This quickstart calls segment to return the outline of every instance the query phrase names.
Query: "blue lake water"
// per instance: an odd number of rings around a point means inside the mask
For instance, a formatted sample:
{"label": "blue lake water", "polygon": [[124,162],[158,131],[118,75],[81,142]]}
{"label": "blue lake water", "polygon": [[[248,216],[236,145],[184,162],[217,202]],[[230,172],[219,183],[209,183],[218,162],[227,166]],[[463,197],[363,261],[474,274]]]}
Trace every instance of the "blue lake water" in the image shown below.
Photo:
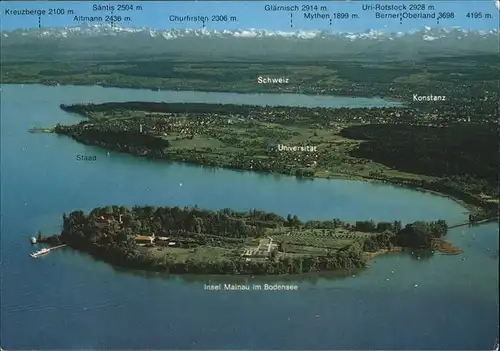
{"label": "blue lake water", "polygon": [[[466,209],[447,198],[391,186],[343,180],[301,181],[291,177],[209,169],[201,167],[154,161],[118,154],[79,144],[69,138],[48,134],[31,134],[26,131],[32,127],[75,123],[80,118],[60,110],[58,105],[80,102],[127,101],[135,100],[264,104],[297,105],[357,106],[348,98],[257,95],[187,92],[161,92],[93,87],[53,87],[33,85],[2,85],[1,126],[1,255],[2,261],[1,344],[6,350],[25,349],[62,350],[77,349],[405,349],[489,350],[498,336],[498,225],[494,223],[472,228],[458,228],[449,232],[449,240],[466,252],[461,256],[436,255],[431,258],[418,260],[407,254],[392,254],[374,259],[370,268],[353,277],[341,278],[334,274],[302,277],[223,278],[223,282],[283,282],[299,284],[299,292],[209,292],[202,285],[222,279],[209,276],[159,276],[120,271],[69,249],[61,249],[35,261],[28,256],[33,250],[27,239],[39,230],[50,233],[59,231],[63,212],[111,204],[196,205],[213,209],[229,207],[239,210],[255,208],[284,214],[297,214],[301,219],[396,220],[404,221],[444,219],[454,223],[467,217]],[[75,160],[76,153],[98,155],[95,163],[80,163]],[[369,106],[370,100],[357,98],[362,106]],[[373,100],[373,106],[380,106],[380,100]]]}

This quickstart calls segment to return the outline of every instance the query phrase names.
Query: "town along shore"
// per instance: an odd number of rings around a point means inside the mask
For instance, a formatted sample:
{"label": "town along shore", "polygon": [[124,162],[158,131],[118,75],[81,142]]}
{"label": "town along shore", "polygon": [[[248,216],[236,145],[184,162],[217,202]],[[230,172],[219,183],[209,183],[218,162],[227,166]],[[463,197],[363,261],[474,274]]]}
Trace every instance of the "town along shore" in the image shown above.
{"label": "town along shore", "polygon": [[60,105],[63,110],[87,117],[78,124],[66,126],[58,125],[52,129],[55,133],[68,136],[79,142],[142,157],[196,164],[211,167],[291,175],[301,178],[345,178],[384,182],[443,194],[459,201],[471,211],[475,221],[497,216],[498,199],[496,147],[497,143],[496,126],[490,123],[474,124],[457,123],[444,126],[431,119],[424,110],[401,107],[375,108],[318,108],[190,103],[109,102],[101,104]]}

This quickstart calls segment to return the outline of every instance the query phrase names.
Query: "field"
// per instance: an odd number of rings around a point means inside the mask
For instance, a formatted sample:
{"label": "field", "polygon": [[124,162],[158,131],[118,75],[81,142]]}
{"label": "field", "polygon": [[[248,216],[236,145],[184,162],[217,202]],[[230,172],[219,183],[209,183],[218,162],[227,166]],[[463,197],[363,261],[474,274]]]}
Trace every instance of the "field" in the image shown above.
{"label": "field", "polygon": [[[280,229],[268,229],[265,234],[274,240],[278,245],[280,242],[284,251],[278,251],[278,257],[288,256],[293,257],[311,255],[323,255],[329,252],[343,248],[352,244],[355,240],[359,240],[372,234],[352,231],[340,228],[335,230],[311,229]],[[156,247],[140,247],[140,251],[149,253],[159,260],[163,260],[168,257],[172,258],[177,262],[184,262],[188,259],[199,261],[207,261],[230,260],[241,256],[244,251],[248,249],[255,248],[265,240],[256,238],[246,240],[244,245],[229,248],[207,245],[194,248],[166,247],[154,246]],[[252,261],[259,261],[263,259],[253,257]]]}
{"label": "field", "polygon": [[[79,63],[78,66],[66,63],[29,63],[17,64],[12,62],[5,65],[5,69],[2,75],[3,82],[41,83],[46,84],[56,83],[65,84],[97,84],[126,87],[154,89],[190,90],[194,88],[197,90],[214,91],[263,92],[300,92],[303,85],[305,90],[311,91],[313,85],[335,87],[340,88],[348,85],[347,81],[339,77],[333,68],[310,65],[290,65],[262,63],[224,63],[220,65],[209,63],[190,63],[174,62],[166,61],[146,62],[142,61],[132,62],[116,62],[112,63],[100,62]],[[279,87],[268,84],[257,84],[258,76],[290,77],[290,83]]]}
{"label": "field", "polygon": [[142,247],[139,249],[143,252],[148,252],[156,258],[160,260],[164,259],[167,257],[172,257],[177,262],[184,262],[188,259],[193,259],[199,261],[205,261],[225,259],[234,258],[237,253],[233,250],[223,248],[208,246],[205,246],[194,249],[189,249],[174,247]]}
{"label": "field", "polygon": [[270,229],[268,231],[269,236],[282,243],[284,250],[287,254],[299,254],[303,255],[310,254],[315,255],[320,254],[324,254],[330,251],[340,249],[350,245],[355,241],[372,234],[352,231],[339,228],[334,230],[326,229],[309,229],[291,230],[285,233],[282,231]]}
{"label": "field", "polygon": [[[3,83],[72,84],[100,85],[133,88],[172,90],[223,91],[244,93],[263,92],[345,95],[358,96],[382,96],[411,101],[412,92],[423,95],[438,88],[446,95],[452,95],[456,85],[465,81],[472,84],[480,84],[483,89],[497,90],[498,60],[497,55],[471,55],[436,59],[420,57],[409,60],[388,60],[375,59],[371,62],[367,59],[342,60],[300,61],[242,61],[202,62],[194,60],[190,63],[186,58],[166,57],[125,59],[120,57],[97,60],[87,59],[82,62],[71,63],[70,59],[52,62],[38,62],[34,59],[27,61],[24,53],[17,58],[3,59],[1,77]],[[258,76],[285,77],[289,78],[289,84],[257,84]]]}

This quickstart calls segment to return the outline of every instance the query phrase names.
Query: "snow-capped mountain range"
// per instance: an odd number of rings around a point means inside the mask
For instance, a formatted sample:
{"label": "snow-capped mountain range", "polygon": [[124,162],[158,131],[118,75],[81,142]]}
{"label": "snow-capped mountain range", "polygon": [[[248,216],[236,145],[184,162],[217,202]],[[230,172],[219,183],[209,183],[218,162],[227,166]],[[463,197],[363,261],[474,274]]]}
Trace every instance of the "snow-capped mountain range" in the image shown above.
{"label": "snow-capped mountain range", "polygon": [[248,29],[221,30],[204,28],[200,29],[171,29],[159,30],[143,27],[134,28],[108,24],[96,25],[84,25],[72,27],[18,29],[13,31],[2,31],[2,37],[33,36],[47,38],[69,38],[83,36],[101,36],[105,35],[112,36],[138,34],[146,35],[152,38],[158,37],[167,40],[192,37],[241,38],[271,38],[320,39],[337,39],[342,38],[350,40],[363,39],[387,39],[392,40],[406,36],[420,37],[424,40],[433,40],[452,37],[460,39],[470,36],[478,38],[498,37],[499,29],[473,31],[456,27],[448,28],[436,28],[426,27],[422,29],[403,32],[389,32],[370,29],[363,32],[338,32],[323,30],[301,30],[279,31],[252,28]]}
{"label": "snow-capped mountain range", "polygon": [[39,59],[85,59],[108,58],[120,56],[135,57],[169,56],[208,59],[274,59],[302,59],[337,58],[348,59],[353,56],[359,58],[376,56],[388,60],[428,56],[467,54],[495,54],[499,52],[499,30],[474,31],[457,28],[435,28],[427,27],[406,32],[391,32],[371,29],[361,32],[336,32],[323,30],[309,31],[302,30],[276,31],[261,29],[246,29],[220,30],[203,28],[197,29],[167,29],[137,28],[116,26],[106,25],[84,25],[73,27],[20,29],[1,32],[2,52],[2,60]]}

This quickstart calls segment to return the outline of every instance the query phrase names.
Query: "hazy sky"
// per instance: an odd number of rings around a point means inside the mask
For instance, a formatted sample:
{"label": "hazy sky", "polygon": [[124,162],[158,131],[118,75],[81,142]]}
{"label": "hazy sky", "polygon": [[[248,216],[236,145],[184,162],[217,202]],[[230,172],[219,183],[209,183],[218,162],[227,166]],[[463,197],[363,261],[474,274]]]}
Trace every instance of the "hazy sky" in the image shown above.
{"label": "hazy sky", "polygon": [[[0,2],[1,14],[0,21],[2,30],[10,30],[18,28],[38,27],[39,20],[37,15],[25,16],[6,15],[6,10],[21,9],[61,9],[74,11],[73,15],[45,15],[40,18],[41,27],[77,26],[83,23],[74,20],[74,15],[89,16],[101,16],[110,15],[110,11],[98,12],[91,10],[94,4],[108,5],[129,4],[142,6],[142,10],[123,12],[114,11],[114,15],[127,16],[131,19],[128,23],[122,22],[121,26],[132,27],[173,28],[201,28],[203,23],[172,23],[169,16],[198,16],[227,15],[237,17],[235,22],[209,22],[205,24],[206,28],[222,29],[253,28],[289,31],[301,29],[330,29],[336,31],[363,31],[369,29],[379,29],[393,31],[403,31],[425,27],[448,27],[457,26],[468,29],[497,29],[499,25],[499,11],[496,7],[494,0],[420,1],[359,1],[341,2],[325,1],[321,2],[303,1],[187,1],[151,2],[147,1],[131,2],[115,2],[111,1],[91,2],[84,1],[46,2],[4,2]],[[363,5],[372,4],[404,4],[408,6],[415,3],[435,7],[436,16],[439,12],[453,13],[454,19],[442,19],[438,25],[436,19],[405,19],[401,25],[399,19],[375,19],[374,12],[361,10]],[[303,4],[327,6],[330,14],[339,12],[359,15],[358,19],[334,20],[331,26],[328,19],[312,20],[304,19],[301,11],[293,13],[293,29],[290,25],[290,12],[268,12],[264,10],[265,5],[301,5]],[[470,12],[479,12],[484,16],[480,19],[470,19],[465,16]],[[492,18],[486,18],[487,13]]]}

